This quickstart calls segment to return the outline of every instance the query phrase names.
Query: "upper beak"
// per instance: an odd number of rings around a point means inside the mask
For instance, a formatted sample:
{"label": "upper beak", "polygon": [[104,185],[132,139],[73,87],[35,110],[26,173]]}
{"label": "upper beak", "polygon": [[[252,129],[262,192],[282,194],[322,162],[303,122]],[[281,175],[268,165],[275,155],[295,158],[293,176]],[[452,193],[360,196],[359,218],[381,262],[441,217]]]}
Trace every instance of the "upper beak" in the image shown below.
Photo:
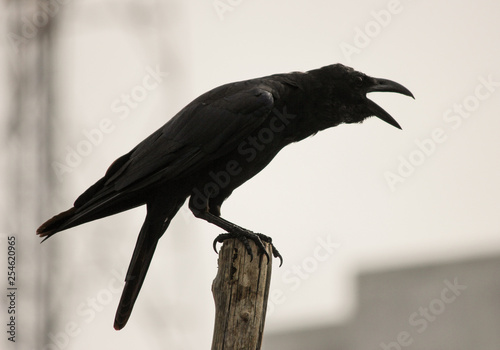
{"label": "upper beak", "polygon": [[[396,82],[386,79],[374,78],[374,84],[367,89],[367,93],[372,92],[390,92],[399,93],[414,98],[413,94],[404,86]],[[393,117],[383,109],[371,100],[367,100],[371,111],[373,114],[382,120],[400,129],[402,128]]]}

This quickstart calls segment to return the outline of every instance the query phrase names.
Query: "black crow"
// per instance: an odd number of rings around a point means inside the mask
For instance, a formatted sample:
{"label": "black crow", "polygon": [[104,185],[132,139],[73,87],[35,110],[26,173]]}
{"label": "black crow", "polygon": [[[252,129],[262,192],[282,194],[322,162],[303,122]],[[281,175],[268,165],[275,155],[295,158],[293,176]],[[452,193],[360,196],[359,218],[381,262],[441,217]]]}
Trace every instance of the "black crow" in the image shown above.
{"label": "black crow", "polygon": [[[230,237],[238,238],[244,243],[249,254],[253,256],[247,240],[255,241],[260,254],[266,254],[262,241],[271,242],[270,238],[235,225],[219,216],[221,205],[235,189],[262,170],[282,148],[291,143],[299,141],[324,129],[344,123],[360,123],[372,115],[400,129],[399,124],[382,108],[367,98],[368,92],[393,92],[413,97],[412,93],[402,85],[390,80],[371,77],[340,64],[335,64],[308,71],[274,75],[222,85],[196,98],[165,124],[130,151],[112,163],[104,176],[77,198],[72,208],[53,217],[38,228],[37,234],[45,239],[60,231],[146,204],[147,214],[139,235],[126,277],[126,282],[116,315],[114,327],[118,330],[125,326],[142,285],[158,241],[185,200],[190,197],[189,206],[195,216],[218,226],[227,232],[217,237],[213,245]],[[273,256],[282,258],[273,245]]]}

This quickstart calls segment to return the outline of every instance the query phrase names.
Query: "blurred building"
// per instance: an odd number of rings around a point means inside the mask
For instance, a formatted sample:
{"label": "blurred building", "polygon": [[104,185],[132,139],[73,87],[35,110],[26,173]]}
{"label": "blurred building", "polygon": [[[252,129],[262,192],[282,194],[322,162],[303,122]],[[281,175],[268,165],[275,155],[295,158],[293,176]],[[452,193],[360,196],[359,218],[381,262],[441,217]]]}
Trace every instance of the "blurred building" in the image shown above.
{"label": "blurred building", "polygon": [[500,343],[500,256],[492,256],[453,262],[361,273],[358,280],[358,308],[352,318],[345,323],[309,329],[295,330],[281,333],[265,334],[263,349],[312,350],[399,350],[403,349],[428,350],[499,350]]}

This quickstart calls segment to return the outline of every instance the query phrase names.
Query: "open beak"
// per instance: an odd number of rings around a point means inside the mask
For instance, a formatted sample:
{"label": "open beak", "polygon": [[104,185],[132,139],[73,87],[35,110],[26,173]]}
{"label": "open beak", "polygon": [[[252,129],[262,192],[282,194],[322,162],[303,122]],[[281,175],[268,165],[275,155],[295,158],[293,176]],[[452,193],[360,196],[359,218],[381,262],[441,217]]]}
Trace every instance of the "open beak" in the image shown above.
{"label": "open beak", "polygon": [[[413,94],[406,88],[402,85],[393,81],[387,79],[373,78],[374,82],[372,86],[368,88],[367,93],[372,92],[390,92],[399,93],[414,98]],[[393,117],[378,105],[371,100],[367,99],[370,111],[376,116],[382,120],[397,128],[401,129],[401,127]]]}

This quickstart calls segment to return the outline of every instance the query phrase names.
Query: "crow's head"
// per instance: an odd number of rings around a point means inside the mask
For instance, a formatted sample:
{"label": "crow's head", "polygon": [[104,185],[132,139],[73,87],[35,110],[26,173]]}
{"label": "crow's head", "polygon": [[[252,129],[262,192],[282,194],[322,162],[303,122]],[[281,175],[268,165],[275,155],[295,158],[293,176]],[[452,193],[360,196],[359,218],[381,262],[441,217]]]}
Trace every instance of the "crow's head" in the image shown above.
{"label": "crow's head", "polygon": [[390,80],[378,78],[373,78],[344,65],[338,64],[324,67],[320,70],[326,70],[331,85],[332,83],[332,101],[335,112],[341,117],[343,123],[358,123],[371,116],[375,116],[388,123],[400,129],[402,129],[394,118],[377,104],[366,97],[367,93],[374,92],[391,92],[403,94],[414,98],[413,94],[406,88],[400,84]]}

